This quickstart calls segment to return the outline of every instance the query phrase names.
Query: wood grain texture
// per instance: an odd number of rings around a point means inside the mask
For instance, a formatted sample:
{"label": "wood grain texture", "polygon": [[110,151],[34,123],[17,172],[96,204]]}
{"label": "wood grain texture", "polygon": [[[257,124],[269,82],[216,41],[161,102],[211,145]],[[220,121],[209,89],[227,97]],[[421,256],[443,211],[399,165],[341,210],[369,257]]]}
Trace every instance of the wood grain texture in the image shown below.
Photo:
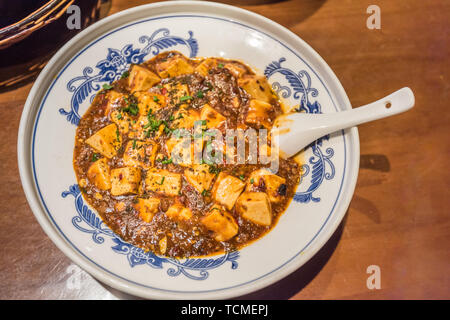
{"label": "wood grain texture", "polygon": [[[405,114],[363,125],[359,129],[361,145],[361,166],[355,193],[344,221],[324,248],[303,267],[278,283],[242,298],[262,299],[450,299],[450,279],[448,273],[450,266],[450,171],[447,166],[450,159],[450,119],[448,107],[450,71],[449,22],[450,2],[437,0],[423,1],[418,0],[376,1],[381,10],[381,30],[366,29],[367,8],[373,1],[327,0],[290,0],[258,5],[258,1],[234,1],[237,5],[265,16],[288,28],[309,43],[328,63],[342,83],[354,107],[368,103],[404,86],[412,87],[416,97],[416,107]],[[18,170],[16,148],[18,127],[22,109],[32,84],[0,94],[0,160],[1,172],[0,199],[0,299],[121,299],[134,298],[103,285],[75,265],[58,250],[44,233],[29,208],[21,186]],[[371,264],[381,267],[381,290],[370,290],[366,287],[367,269]],[[110,14],[150,1],[114,0]]]}

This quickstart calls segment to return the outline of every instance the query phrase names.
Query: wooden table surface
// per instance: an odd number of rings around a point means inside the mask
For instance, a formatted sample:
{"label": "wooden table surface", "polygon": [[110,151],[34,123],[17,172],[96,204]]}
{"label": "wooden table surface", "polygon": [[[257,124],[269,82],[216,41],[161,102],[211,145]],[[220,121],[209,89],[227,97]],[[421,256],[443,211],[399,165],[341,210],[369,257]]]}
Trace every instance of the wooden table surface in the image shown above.
{"label": "wooden table surface", "polygon": [[[311,45],[327,62],[340,80],[354,107],[368,103],[404,86],[412,88],[416,97],[416,108],[404,114],[360,126],[361,163],[356,190],[345,219],[331,239],[317,255],[304,266],[283,280],[267,288],[243,297],[257,299],[450,299],[450,169],[450,110],[445,110],[450,91],[450,60],[449,32],[450,2],[437,0],[378,0],[289,0],[266,4],[254,4],[262,1],[233,1],[237,5],[265,16],[290,29]],[[46,236],[31,212],[22,189],[18,170],[16,148],[18,127],[22,109],[33,83],[0,94],[0,167],[0,299],[134,299],[99,282],[71,262]],[[366,27],[367,7],[375,3],[381,8],[381,30],[371,30]],[[379,266],[381,273],[381,289],[367,289],[367,268],[372,265]],[[149,1],[113,0],[111,14]]]}

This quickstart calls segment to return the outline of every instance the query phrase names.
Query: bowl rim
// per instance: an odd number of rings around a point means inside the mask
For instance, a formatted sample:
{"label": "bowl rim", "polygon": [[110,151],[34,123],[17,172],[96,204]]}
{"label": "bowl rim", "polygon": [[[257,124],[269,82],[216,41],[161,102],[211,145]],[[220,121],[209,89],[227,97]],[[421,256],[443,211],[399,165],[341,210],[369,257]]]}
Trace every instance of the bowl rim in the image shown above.
{"label": "bowl rim", "polygon": [[[341,84],[331,69],[318,53],[299,37],[284,27],[258,14],[233,6],[211,2],[184,1],[170,2],[148,4],[128,9],[109,16],[88,27],[66,43],[50,60],[35,82],[29,94],[25,104],[19,126],[17,151],[20,177],[27,200],[33,213],[44,231],[61,251],[73,261],[97,279],[114,288],[134,295],[149,298],[179,299],[187,297],[197,299],[227,298],[239,296],[261,289],[280,280],[299,268],[321,249],[335,231],[344,217],[355,189],[359,166],[359,140],[357,127],[347,130],[353,147],[349,155],[349,172],[343,176],[343,192],[336,203],[334,223],[325,225],[331,230],[326,234],[318,232],[314,245],[302,255],[302,262],[295,257],[275,272],[249,283],[226,289],[219,289],[213,292],[185,293],[177,293],[145,288],[120,279],[107,273],[77,252],[72,247],[60,233],[49,219],[37,194],[29,162],[31,158],[31,136],[29,132],[35,121],[37,109],[32,106],[39,105],[45,93],[41,88],[48,88],[53,79],[49,79],[48,75],[58,74],[62,67],[78,52],[93,41],[106,33],[119,27],[141,19],[171,13],[177,15],[182,15],[182,8],[187,8],[198,13],[210,13],[214,15],[217,10],[221,10],[220,16],[226,16],[232,22],[236,15],[241,22],[240,16],[251,18],[253,22],[262,23],[266,33],[267,27],[272,32],[277,31],[298,42],[309,52],[324,69],[324,73],[331,78],[325,83],[334,85],[335,91],[343,101],[343,109],[352,108],[349,100]],[[153,9],[168,10],[166,13],[142,14]]]}

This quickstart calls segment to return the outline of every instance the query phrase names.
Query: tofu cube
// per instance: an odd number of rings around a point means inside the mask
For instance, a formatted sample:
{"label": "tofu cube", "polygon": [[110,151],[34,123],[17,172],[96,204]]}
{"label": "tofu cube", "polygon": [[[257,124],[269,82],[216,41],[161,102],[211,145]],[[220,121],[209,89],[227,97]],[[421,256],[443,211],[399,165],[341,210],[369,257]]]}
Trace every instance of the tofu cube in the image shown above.
{"label": "tofu cube", "polygon": [[217,128],[225,124],[226,122],[226,118],[214,109],[208,104],[205,104],[202,108],[200,114],[200,119],[206,121],[207,128]]}
{"label": "tofu cube", "polygon": [[86,138],[86,143],[104,156],[108,158],[114,157],[117,153],[122,144],[122,138],[119,131],[117,124],[113,123],[103,128],[98,131],[93,135],[87,139]]}
{"label": "tofu cube", "polygon": [[189,109],[187,105],[185,104],[184,104],[179,107],[179,109],[175,111],[173,115],[174,119],[172,123],[172,128],[175,129],[186,129],[188,130],[193,128],[196,121],[200,120],[200,116],[198,111],[194,109]]}
{"label": "tofu cube", "polygon": [[227,147],[225,139],[221,139],[222,137],[221,132],[217,129],[209,129],[207,133],[203,138],[202,141],[205,146],[203,150],[203,160],[209,163],[214,163],[218,164],[223,162],[229,164],[233,163],[236,157],[236,149],[232,144]]}
{"label": "tofu cube", "polygon": [[169,156],[172,160],[174,164],[177,164],[181,166],[189,166],[194,163],[194,145],[191,141],[191,137],[182,137],[178,138],[173,136],[166,141],[166,151]]}
{"label": "tofu cube", "polygon": [[193,73],[194,69],[184,57],[180,56],[177,56],[170,58],[166,61],[156,64],[156,70],[161,78],[169,78],[179,76],[185,74]]}
{"label": "tofu cube", "polygon": [[111,188],[110,173],[110,168],[108,162],[106,158],[102,158],[94,162],[89,168],[87,172],[87,176],[90,181],[98,188],[102,190],[108,190]]}
{"label": "tofu cube", "polygon": [[208,229],[214,232],[214,237],[216,241],[225,241],[229,240],[235,236],[238,232],[239,228],[235,220],[231,214],[227,212],[220,206],[214,205],[210,210],[206,216],[201,219],[201,223]]}
{"label": "tofu cube", "polygon": [[245,183],[238,178],[235,177],[222,172],[218,176],[214,184],[212,191],[212,196],[215,201],[225,206],[228,210],[232,209],[237,199],[245,187]]}
{"label": "tofu cube", "polygon": [[148,169],[154,165],[155,158],[158,150],[158,146],[154,141],[145,142],[134,140],[132,140],[127,143],[125,151],[123,157],[123,161],[126,166],[139,166],[145,169]]}
{"label": "tofu cube", "polygon": [[159,243],[160,252],[163,256],[164,255],[167,249],[167,236],[164,236],[160,241],[159,239],[158,245]]}
{"label": "tofu cube", "polygon": [[148,113],[151,109],[152,113],[153,113],[165,107],[166,105],[166,97],[163,95],[148,92],[144,91],[139,91],[141,92],[135,92],[134,95],[137,99],[137,102],[139,110],[139,114],[147,116]]}
{"label": "tofu cube", "polygon": [[164,194],[168,196],[177,196],[181,188],[181,174],[171,172],[167,170],[161,169],[151,169],[146,173],[145,184],[145,190],[154,192]]}
{"label": "tofu cube", "polygon": [[109,116],[111,112],[116,109],[121,107],[125,105],[125,101],[124,99],[125,95],[116,91],[112,90],[108,90],[106,94],[106,98],[107,102],[106,101],[105,116]]}
{"label": "tofu cube", "polygon": [[235,63],[226,63],[224,66],[224,68],[228,69],[235,78],[239,78],[243,76],[247,71],[244,67]]}
{"label": "tofu cube", "polygon": [[280,202],[285,198],[286,194],[286,179],[272,173],[266,169],[260,169],[251,173],[249,177],[247,186],[245,191],[260,191],[265,192],[268,196],[270,201],[274,203]]}
{"label": "tofu cube", "polygon": [[155,126],[154,123],[150,123],[148,116],[144,115],[140,115],[135,123],[133,123],[129,133],[129,138],[133,139],[142,140],[152,140],[159,137],[163,133],[164,125],[160,124]]}
{"label": "tofu cube", "polygon": [[249,108],[245,117],[245,123],[250,125],[254,125],[258,127],[264,126],[265,128],[270,129],[273,125],[271,117],[271,114],[274,110],[272,105],[260,100],[256,100],[252,99],[249,104]]}
{"label": "tofu cube", "polygon": [[238,79],[238,85],[241,87],[254,99],[263,101],[269,104],[275,97],[271,88],[267,80],[264,76],[252,75],[248,75]]}
{"label": "tofu cube", "polygon": [[195,68],[195,71],[205,77],[208,75],[209,70],[216,67],[217,65],[217,60],[213,58],[208,58],[204,60]]}
{"label": "tofu cube", "polygon": [[[270,145],[267,143],[260,143],[258,152],[260,159],[261,163],[265,164],[269,162],[272,159],[276,159],[273,157],[278,157],[279,155],[279,151],[276,147],[275,145]],[[262,162],[262,157],[265,157],[267,162]]]}
{"label": "tofu cube", "polygon": [[111,121],[115,123],[118,127],[121,134],[127,135],[130,129],[132,119],[130,117],[127,113],[117,109],[115,110],[114,110],[110,113],[110,117]]}
{"label": "tofu cube", "polygon": [[205,164],[195,164],[191,167],[187,168],[184,172],[184,176],[189,183],[201,194],[204,190],[209,190],[215,175],[209,172],[209,165]]}
{"label": "tofu cube", "polygon": [[188,220],[192,218],[192,213],[190,209],[185,207],[181,204],[180,203],[176,203],[171,206],[168,209],[165,213],[167,217],[168,217],[173,220],[179,221]]}
{"label": "tofu cube", "polygon": [[243,218],[248,220],[256,224],[263,226],[270,226],[272,222],[272,218],[271,205],[270,201],[266,193],[262,192],[245,192],[240,195],[237,201],[236,206],[236,210]]}
{"label": "tofu cube", "polygon": [[148,69],[142,66],[138,65],[133,65],[130,72],[128,79],[128,85],[131,92],[140,91],[145,91],[149,89],[155,85],[160,82],[161,79],[154,73]]}
{"label": "tofu cube", "polygon": [[111,181],[112,185],[111,190],[111,194],[114,196],[133,193],[137,193],[141,179],[141,172],[139,168],[131,167],[126,167],[122,168],[119,168],[111,170]]}
{"label": "tofu cube", "polygon": [[167,103],[171,105],[175,105],[179,103],[185,103],[189,100],[183,100],[182,102],[181,98],[189,96],[189,89],[187,85],[185,84],[176,83],[172,82],[170,82],[163,85],[163,91],[162,89],[163,94],[166,98]]}
{"label": "tofu cube", "polygon": [[122,211],[126,210],[127,206],[126,206],[125,202],[121,202],[123,201],[115,203],[114,207],[116,211],[120,212],[124,212]]}
{"label": "tofu cube", "polygon": [[158,211],[159,209],[160,199],[156,198],[147,198],[149,199],[142,198],[138,198],[138,202],[134,205],[139,214],[139,217],[144,221],[148,223],[152,220],[154,216]]}
{"label": "tofu cube", "polygon": [[[235,164],[237,159],[237,148],[234,144],[234,138],[231,143],[227,146],[226,139],[221,140],[223,141],[213,139],[212,144],[214,148],[214,151],[217,152],[221,153],[225,163],[228,164]],[[208,145],[208,139],[205,144]]]}

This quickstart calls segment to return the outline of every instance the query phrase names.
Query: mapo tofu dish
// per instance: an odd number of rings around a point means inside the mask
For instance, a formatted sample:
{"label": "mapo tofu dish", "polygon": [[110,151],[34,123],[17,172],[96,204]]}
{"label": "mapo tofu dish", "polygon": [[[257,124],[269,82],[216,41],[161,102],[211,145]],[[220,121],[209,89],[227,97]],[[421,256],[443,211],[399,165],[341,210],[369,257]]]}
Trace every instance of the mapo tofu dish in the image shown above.
{"label": "mapo tofu dish", "polygon": [[[278,161],[277,172],[272,171],[268,162],[255,161],[249,150],[256,144],[247,135],[244,139],[244,161],[236,161],[237,150],[208,133],[214,132],[233,142],[235,137],[229,139],[227,133],[236,130],[270,130],[276,117],[283,112],[281,103],[264,76],[257,75],[245,63],[221,58],[200,58],[190,59],[175,51],[162,53],[139,65],[134,65],[113,83],[104,85],[79,123],[76,134],[73,163],[79,186],[84,198],[99,214],[107,225],[125,241],[159,255],[180,258],[215,254],[236,250],[263,236],[273,227],[292,199],[300,177],[300,165],[292,159],[284,159],[271,152],[270,136],[263,144],[259,139],[256,159],[262,151]],[[224,161],[217,161],[217,154],[224,155]],[[204,157],[207,151],[215,157]]]}

